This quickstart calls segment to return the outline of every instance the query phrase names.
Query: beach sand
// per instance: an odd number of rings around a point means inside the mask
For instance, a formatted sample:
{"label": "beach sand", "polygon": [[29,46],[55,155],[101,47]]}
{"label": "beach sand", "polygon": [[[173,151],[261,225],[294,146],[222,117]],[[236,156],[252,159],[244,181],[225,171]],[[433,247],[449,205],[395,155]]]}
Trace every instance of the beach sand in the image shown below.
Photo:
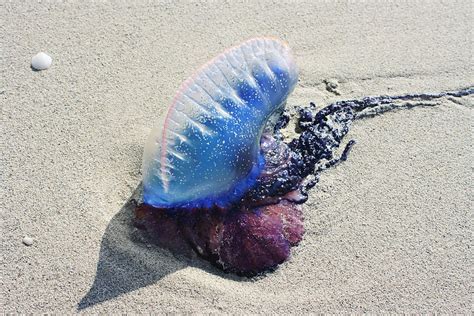
{"label": "beach sand", "polygon": [[[2,139],[2,230],[1,313],[98,313],[145,312],[301,314],[311,312],[472,312],[472,237],[473,97],[445,98],[435,101],[435,106],[396,111],[355,122],[347,138],[358,140],[345,163],[325,172],[304,207],[306,233],[303,242],[293,250],[291,259],[273,272],[252,280],[222,273],[202,260],[175,257],[166,251],[145,242],[130,224],[131,207],[127,202],[139,184],[142,151],[146,137],[171,100],[178,86],[199,66],[228,47],[255,36],[275,36],[286,40],[293,49],[300,71],[300,82],[288,102],[289,107],[316,102],[320,108],[334,101],[374,95],[446,91],[473,85],[472,31],[472,1],[337,1],[263,1],[258,4],[248,1],[185,1],[177,6],[170,1],[103,1],[5,1],[0,4],[1,56],[0,90]],[[52,68],[37,73],[30,68],[31,57],[42,50],[53,56]],[[337,94],[326,89],[327,80],[338,81]],[[23,245],[25,235],[34,238],[32,246]]]}

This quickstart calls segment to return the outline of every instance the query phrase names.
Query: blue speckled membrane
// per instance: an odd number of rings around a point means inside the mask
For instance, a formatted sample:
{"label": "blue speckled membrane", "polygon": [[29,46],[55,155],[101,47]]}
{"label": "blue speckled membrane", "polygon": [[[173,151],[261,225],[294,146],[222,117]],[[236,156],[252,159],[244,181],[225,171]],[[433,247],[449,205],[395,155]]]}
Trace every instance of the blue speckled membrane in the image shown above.
{"label": "blue speckled membrane", "polygon": [[289,48],[281,41],[265,38],[256,38],[230,49],[214,59],[184,83],[173,101],[163,122],[151,134],[145,148],[143,166],[144,202],[155,207],[210,207],[214,205],[225,206],[241,198],[255,183],[257,177],[264,166],[264,159],[259,147],[262,131],[271,115],[285,104],[286,99],[295,87],[298,76],[296,67]]}

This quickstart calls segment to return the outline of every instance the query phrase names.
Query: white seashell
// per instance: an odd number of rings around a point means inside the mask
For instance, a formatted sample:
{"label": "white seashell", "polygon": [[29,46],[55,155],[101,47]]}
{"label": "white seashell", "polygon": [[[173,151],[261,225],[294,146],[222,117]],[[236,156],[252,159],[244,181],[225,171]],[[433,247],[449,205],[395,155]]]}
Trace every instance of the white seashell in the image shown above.
{"label": "white seashell", "polygon": [[41,52],[32,57],[31,64],[32,67],[36,70],[43,70],[47,69],[51,66],[52,62],[52,58],[50,56],[43,52]]}
{"label": "white seashell", "polygon": [[33,244],[34,240],[34,239],[28,236],[25,236],[22,241],[24,245],[25,244],[27,246],[31,246]]}

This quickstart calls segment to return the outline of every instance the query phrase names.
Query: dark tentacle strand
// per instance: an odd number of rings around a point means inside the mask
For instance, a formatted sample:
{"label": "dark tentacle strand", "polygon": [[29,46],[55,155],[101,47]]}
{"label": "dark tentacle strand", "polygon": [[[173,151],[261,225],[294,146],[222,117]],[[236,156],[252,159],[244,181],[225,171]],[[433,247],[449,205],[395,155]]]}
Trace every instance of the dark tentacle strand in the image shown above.
{"label": "dark tentacle strand", "polygon": [[[431,93],[409,94],[390,96],[373,96],[357,100],[337,101],[314,114],[315,104],[313,103],[298,110],[297,128],[301,131],[299,137],[289,142],[286,154],[289,158],[284,168],[280,168],[270,177],[260,178],[256,188],[250,194],[253,200],[260,200],[264,197],[277,196],[281,197],[294,190],[300,190],[302,194],[306,195],[308,190],[315,186],[319,179],[319,174],[324,170],[346,160],[351,148],[355,144],[354,140],[349,141],[340,157],[334,159],[334,152],[340,145],[355,120],[375,116],[390,111],[401,109],[407,109],[422,106],[434,106],[428,102],[445,97],[461,97],[474,94],[474,87],[469,87],[460,90],[438,93]],[[275,133],[278,134],[280,129],[286,126],[289,120],[288,114],[283,113],[275,126]],[[270,157],[274,153],[264,151],[265,157]]]}

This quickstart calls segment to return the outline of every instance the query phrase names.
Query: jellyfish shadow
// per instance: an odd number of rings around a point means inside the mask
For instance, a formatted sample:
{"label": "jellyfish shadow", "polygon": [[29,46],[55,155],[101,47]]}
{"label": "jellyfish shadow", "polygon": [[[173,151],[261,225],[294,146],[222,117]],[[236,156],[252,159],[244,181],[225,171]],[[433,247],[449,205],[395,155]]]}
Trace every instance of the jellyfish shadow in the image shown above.
{"label": "jellyfish shadow", "polygon": [[101,244],[95,279],[90,289],[77,305],[77,310],[81,310],[106,301],[124,294],[152,284],[170,274],[189,266],[198,267],[210,273],[233,279],[240,279],[219,271],[205,262],[188,257],[174,255],[166,250],[154,245],[148,235],[143,231],[135,227],[133,223],[135,206],[141,195],[142,188],[141,183],[120,210],[112,219],[108,225],[103,236]]}
{"label": "jellyfish shadow", "polygon": [[102,238],[95,279],[90,289],[77,305],[77,309],[81,310],[153,283],[169,274],[185,267],[185,263],[175,258],[164,250],[158,249],[151,249],[152,245],[147,245],[145,237],[133,226],[133,216],[137,198],[139,198],[141,190],[141,185],[139,185],[125,204],[109,223]]}

